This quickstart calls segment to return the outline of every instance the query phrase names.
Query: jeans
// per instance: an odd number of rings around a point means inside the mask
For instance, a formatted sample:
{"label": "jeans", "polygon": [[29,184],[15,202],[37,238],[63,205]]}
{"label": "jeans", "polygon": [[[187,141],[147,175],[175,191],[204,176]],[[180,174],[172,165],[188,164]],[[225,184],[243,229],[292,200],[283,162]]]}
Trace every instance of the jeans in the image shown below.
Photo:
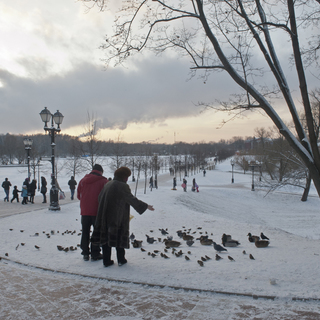
{"label": "jeans", "polygon": [[71,193],[71,200],[75,199],[74,198],[75,189],[70,189]]}
{"label": "jeans", "polygon": [[82,251],[82,255],[88,255],[91,253],[92,258],[93,257],[97,257],[100,253],[100,249],[99,245],[93,245],[91,242],[91,250],[89,249],[90,239],[90,232],[91,226],[94,226],[96,218],[96,216],[81,216],[82,229],[81,244],[80,244]]}
{"label": "jeans", "polygon": [[4,201],[6,201],[6,199],[8,203],[9,201],[9,190],[5,190],[6,198],[5,196]]}

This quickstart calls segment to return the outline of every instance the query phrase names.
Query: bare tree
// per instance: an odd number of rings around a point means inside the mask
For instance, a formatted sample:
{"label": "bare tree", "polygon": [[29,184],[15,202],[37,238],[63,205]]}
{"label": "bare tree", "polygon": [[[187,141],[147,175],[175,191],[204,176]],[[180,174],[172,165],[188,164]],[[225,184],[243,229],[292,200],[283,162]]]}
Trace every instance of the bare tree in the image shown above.
{"label": "bare tree", "polygon": [[[320,48],[318,34],[312,30],[319,21],[319,1],[289,0],[272,0],[268,1],[258,0],[196,0],[184,1],[180,0],[164,1],[159,0],[147,1],[128,0],[122,2],[122,7],[115,20],[114,33],[107,37],[103,46],[107,53],[106,63],[113,61],[117,64],[121,64],[130,56],[145,49],[152,50],[158,54],[170,49],[175,49],[190,57],[193,71],[203,71],[204,79],[213,71],[226,72],[241,91],[231,100],[216,106],[205,102],[203,106],[212,107],[232,113],[234,117],[240,116],[246,111],[262,111],[267,115],[299,156],[309,171],[317,191],[320,197],[320,156],[311,108],[303,57],[308,58],[308,66],[312,66],[314,75],[318,76],[317,54]],[[292,130],[285,124],[280,114],[280,108],[286,106],[295,128]],[[296,87],[290,86],[288,79],[288,60],[294,65],[296,70]],[[291,44],[291,53],[281,60],[279,55],[282,48],[277,47],[277,39],[281,39],[281,46],[285,43]],[[297,110],[297,103],[302,103],[308,131],[303,128]],[[102,9],[108,9],[107,1],[93,0],[90,3],[98,5]],[[310,36],[310,41],[300,41],[298,32],[304,32],[304,36]],[[267,75],[273,83],[267,88],[263,75]],[[299,92],[300,96],[295,98],[291,92]],[[263,61],[263,65],[257,64],[257,60]]]}
{"label": "bare tree", "polygon": [[69,148],[69,153],[71,157],[65,162],[66,169],[68,175],[76,177],[76,175],[86,170],[85,166],[83,165],[83,161],[81,155],[82,155],[81,150],[81,145],[80,140],[76,139],[71,141],[70,150]]}
{"label": "bare tree", "polygon": [[93,113],[90,115],[89,111],[87,114],[87,121],[84,128],[84,132],[81,136],[80,138],[82,138],[85,142],[85,143],[82,150],[83,159],[86,161],[88,166],[89,166],[89,170],[91,170],[101,156],[101,142],[97,137],[98,131],[97,124],[97,120]]}
{"label": "bare tree", "polygon": [[126,166],[125,149],[123,143],[123,141],[121,137],[121,133],[119,133],[117,137],[116,141],[113,142],[111,149],[112,155],[110,158],[111,158],[110,169],[112,169],[114,171],[122,166]]}

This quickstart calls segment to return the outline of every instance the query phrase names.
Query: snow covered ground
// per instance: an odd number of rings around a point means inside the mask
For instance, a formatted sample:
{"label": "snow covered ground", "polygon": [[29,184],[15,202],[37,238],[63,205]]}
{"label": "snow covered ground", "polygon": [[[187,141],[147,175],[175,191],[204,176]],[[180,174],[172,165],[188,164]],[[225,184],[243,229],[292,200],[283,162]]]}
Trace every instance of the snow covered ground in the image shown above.
{"label": "snow covered ground", "polygon": [[[136,196],[142,200],[155,206],[155,212],[147,211],[141,216],[132,210],[131,230],[138,240],[143,240],[144,252],[137,248],[132,248],[126,251],[128,264],[120,268],[116,265],[105,269],[100,262],[96,263],[84,262],[79,250],[66,252],[57,251],[57,244],[64,247],[77,246],[80,242],[81,227],[78,201],[62,206],[62,210],[57,212],[42,210],[8,217],[1,219],[0,233],[2,240],[0,244],[0,256],[4,258],[6,252],[10,260],[50,269],[105,278],[175,287],[181,287],[204,290],[273,296],[285,298],[306,298],[319,299],[320,227],[319,200],[313,189],[308,201],[304,203],[300,201],[300,194],[276,192],[266,196],[266,192],[258,189],[251,191],[251,174],[235,173],[235,183],[231,184],[230,161],[216,165],[216,170],[208,171],[204,178],[201,172],[188,178],[188,192],[183,192],[178,175],[178,190],[172,191],[172,177],[165,174],[159,181],[159,188],[143,194],[142,179]],[[241,245],[220,254],[223,259],[215,261],[216,252],[212,246],[203,246],[198,239],[190,248],[177,234],[177,230],[186,230],[196,238],[206,234],[217,243],[221,243],[222,233],[231,234]],[[7,178],[19,187],[24,179],[23,168],[0,168],[0,179]],[[165,253],[164,236],[159,232],[162,228],[182,244],[177,251],[182,250],[183,254],[178,257],[169,250]],[[259,235],[261,231],[270,238],[270,245],[266,248],[257,248],[247,238],[248,232]],[[68,176],[62,174],[58,181],[63,190],[67,190]],[[199,193],[190,192],[193,177],[201,188]],[[202,268],[197,261],[206,256],[210,257]],[[146,234],[158,240],[152,244],[146,243]],[[22,204],[1,202],[1,206],[18,206]],[[110,170],[105,166],[105,176],[111,176]],[[167,254],[168,259],[161,257],[161,253]],[[236,261],[229,261],[228,256],[232,257]],[[251,253],[255,260],[248,259]],[[151,253],[157,254],[152,258]],[[36,250],[35,245],[41,248]]]}
{"label": "snow covered ground", "polygon": [[[61,211],[53,212],[46,209],[34,210],[31,204],[27,204],[29,212],[14,215],[0,219],[0,258],[0,275],[2,287],[0,310],[9,319],[51,319],[55,317],[66,319],[157,319],[287,319],[318,319],[320,312],[319,298],[320,226],[319,200],[313,188],[307,202],[300,202],[301,190],[286,190],[266,195],[266,191],[259,189],[257,180],[255,191],[251,191],[251,174],[235,173],[235,183],[231,185],[231,166],[229,160],[218,164],[215,170],[208,171],[204,178],[202,172],[188,178],[188,192],[183,192],[179,175],[177,179],[178,187],[176,191],[172,190],[172,178],[165,172],[158,179],[159,188],[143,193],[144,181],[140,179],[137,191],[138,198],[154,206],[156,211],[146,211],[142,216],[132,210],[131,230],[138,240],[143,240],[142,248],[131,248],[125,252],[129,263],[121,267],[116,264],[106,269],[101,262],[83,262],[79,247],[76,251],[58,251],[57,245],[78,247],[81,230],[79,204],[77,200],[67,204],[61,201]],[[198,239],[190,248],[177,234],[177,230],[185,230],[196,238],[206,234],[220,245],[222,233],[230,234],[242,245],[219,254],[223,259],[216,261],[214,246],[203,246]],[[27,173],[27,168],[0,167],[0,182],[7,176],[12,184],[20,187]],[[165,253],[164,237],[160,231],[163,227],[176,240],[182,244],[176,252],[182,250],[182,255],[178,257],[170,250]],[[258,236],[261,231],[271,239],[268,248],[257,248],[247,238],[248,231]],[[0,210],[11,212],[21,208],[21,204],[0,202]],[[59,183],[63,190],[68,191],[69,174],[61,171]],[[81,308],[86,302],[86,289],[91,292],[91,308],[95,311],[94,315]],[[190,192],[193,177],[201,188],[199,193]],[[50,177],[50,163],[41,167],[41,174]],[[39,271],[35,267],[63,272],[49,274]],[[218,295],[210,296],[210,292],[240,294],[240,296]],[[157,240],[152,245],[146,242],[146,233]],[[276,298],[275,300],[255,299],[247,300],[251,296]],[[201,267],[197,261],[206,256],[210,258]],[[129,283],[151,284],[151,287],[135,286]],[[105,177],[113,176],[105,164]],[[171,288],[195,289],[195,292],[175,290]],[[112,279],[122,281],[117,284],[102,279]],[[109,295],[101,295],[101,292],[108,292],[112,288]],[[111,306],[103,302],[112,299]],[[164,259],[160,254],[165,254],[170,258]],[[37,289],[36,283],[41,284],[41,290]],[[43,201],[40,195],[35,202]],[[19,297],[20,303],[11,297]],[[127,312],[131,316],[119,316]],[[136,186],[130,183],[133,192]],[[300,299],[310,299],[299,303]],[[251,253],[255,260],[249,259]],[[83,175],[76,178],[79,182]],[[228,260],[230,255],[235,261]],[[188,312],[185,305],[191,308]]]}

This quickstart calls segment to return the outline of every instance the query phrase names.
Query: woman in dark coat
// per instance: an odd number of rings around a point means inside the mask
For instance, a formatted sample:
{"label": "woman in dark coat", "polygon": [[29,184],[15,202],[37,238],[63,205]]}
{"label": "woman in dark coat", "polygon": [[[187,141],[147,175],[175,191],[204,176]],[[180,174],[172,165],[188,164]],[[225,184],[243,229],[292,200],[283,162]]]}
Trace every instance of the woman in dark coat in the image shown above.
{"label": "woman in dark coat", "polygon": [[102,245],[103,255],[103,264],[107,267],[115,263],[111,259],[111,251],[112,247],[116,247],[118,265],[120,266],[126,263],[125,254],[125,248],[129,248],[129,235],[130,205],[141,215],[147,209],[154,211],[154,207],[138,199],[132,194],[130,188],[127,184],[128,177],[131,175],[131,170],[126,167],[121,167],[115,171],[113,180],[108,182],[104,187],[99,196],[99,204],[97,216],[91,240],[94,243]]}
{"label": "woman in dark coat", "polygon": [[45,203],[47,202],[46,199],[47,187],[47,183],[46,178],[42,176],[41,179],[41,187],[40,191],[43,195],[43,202],[41,203]]}
{"label": "woman in dark coat", "polygon": [[37,182],[34,178],[30,184],[29,183],[30,198],[30,202],[33,203],[34,203],[34,198],[37,187]]}

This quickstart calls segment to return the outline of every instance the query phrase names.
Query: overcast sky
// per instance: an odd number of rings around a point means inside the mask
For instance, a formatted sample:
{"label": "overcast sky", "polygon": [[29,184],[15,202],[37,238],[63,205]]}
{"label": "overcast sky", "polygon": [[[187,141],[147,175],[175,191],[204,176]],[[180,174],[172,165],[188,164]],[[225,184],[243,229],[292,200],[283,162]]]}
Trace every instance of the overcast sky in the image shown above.
{"label": "overcast sky", "polygon": [[82,2],[71,0],[9,0],[0,0],[0,42],[0,97],[1,119],[0,133],[26,134],[44,132],[39,113],[45,106],[53,113],[58,109],[65,117],[62,126],[62,133],[81,135],[84,131],[88,113],[99,119],[99,124],[103,129],[98,136],[102,139],[116,139],[120,136],[123,141],[130,142],[150,141],[172,143],[176,141],[194,142],[205,141],[217,141],[235,136],[253,136],[255,128],[273,126],[265,116],[252,114],[247,118],[235,120],[218,129],[223,118],[227,120],[227,115],[202,110],[197,104],[201,102],[213,102],[217,99],[228,99],[228,95],[237,89],[228,76],[221,73],[217,76],[213,76],[205,83],[197,77],[190,78],[189,69],[191,65],[187,59],[181,59],[173,54],[160,57],[149,54],[143,54],[132,59],[126,67],[110,67],[106,69],[102,61],[106,54],[99,47],[103,42],[105,34],[110,30],[113,17],[107,12],[98,12],[97,8],[87,12]]}

